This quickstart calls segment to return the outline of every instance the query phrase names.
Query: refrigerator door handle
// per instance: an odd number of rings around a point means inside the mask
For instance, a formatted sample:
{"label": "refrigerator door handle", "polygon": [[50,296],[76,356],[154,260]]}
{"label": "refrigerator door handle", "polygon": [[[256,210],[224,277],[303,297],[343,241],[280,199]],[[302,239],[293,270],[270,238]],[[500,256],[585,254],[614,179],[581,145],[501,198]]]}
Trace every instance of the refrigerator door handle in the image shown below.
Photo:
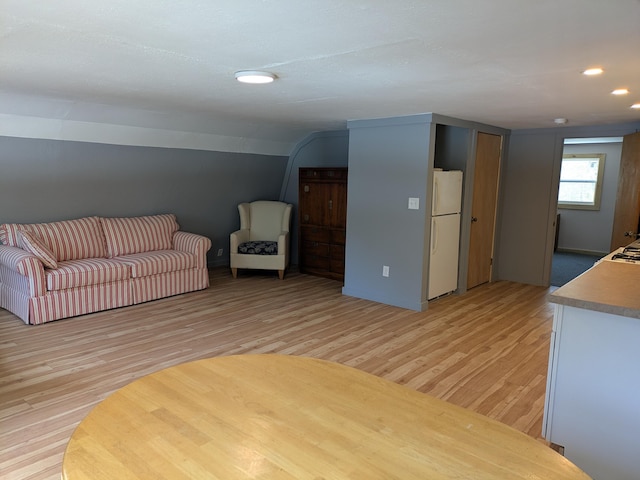
{"label": "refrigerator door handle", "polygon": [[439,193],[438,188],[439,190],[439,184],[438,177],[436,177],[435,176],[433,186],[434,184],[433,201],[432,212],[438,212],[439,206]]}
{"label": "refrigerator door handle", "polygon": [[437,226],[437,222],[433,218],[432,220],[432,229],[431,236],[432,240],[431,245],[431,253],[432,255],[436,253],[438,244]]}

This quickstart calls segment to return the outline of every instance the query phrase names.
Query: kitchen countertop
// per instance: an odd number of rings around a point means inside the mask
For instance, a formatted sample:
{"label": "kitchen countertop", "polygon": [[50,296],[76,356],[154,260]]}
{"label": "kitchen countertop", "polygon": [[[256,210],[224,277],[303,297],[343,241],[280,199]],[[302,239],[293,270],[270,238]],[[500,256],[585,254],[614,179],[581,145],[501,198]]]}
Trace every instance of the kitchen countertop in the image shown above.
{"label": "kitchen countertop", "polygon": [[601,260],[584,273],[553,292],[548,296],[548,300],[553,303],[640,319],[640,264],[634,264]]}

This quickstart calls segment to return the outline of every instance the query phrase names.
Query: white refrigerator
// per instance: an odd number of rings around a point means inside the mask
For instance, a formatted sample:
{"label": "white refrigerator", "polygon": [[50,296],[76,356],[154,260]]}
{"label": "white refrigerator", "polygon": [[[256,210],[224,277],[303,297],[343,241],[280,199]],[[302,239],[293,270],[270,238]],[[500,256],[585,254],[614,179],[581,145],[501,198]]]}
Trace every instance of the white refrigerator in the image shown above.
{"label": "white refrigerator", "polygon": [[429,300],[451,292],[458,288],[458,265],[460,230],[460,217],[462,198],[462,171],[450,171],[434,170],[430,248],[428,295]]}

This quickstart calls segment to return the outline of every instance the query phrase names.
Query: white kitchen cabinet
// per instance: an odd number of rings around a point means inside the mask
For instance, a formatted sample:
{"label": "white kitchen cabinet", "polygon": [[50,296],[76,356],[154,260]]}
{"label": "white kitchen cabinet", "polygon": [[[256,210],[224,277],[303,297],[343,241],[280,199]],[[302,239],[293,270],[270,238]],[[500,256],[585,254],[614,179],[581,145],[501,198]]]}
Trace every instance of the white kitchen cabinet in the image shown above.
{"label": "white kitchen cabinet", "polygon": [[564,447],[564,455],[596,480],[640,480],[640,319],[636,318],[571,306],[556,304],[550,354],[542,436],[551,442]]}

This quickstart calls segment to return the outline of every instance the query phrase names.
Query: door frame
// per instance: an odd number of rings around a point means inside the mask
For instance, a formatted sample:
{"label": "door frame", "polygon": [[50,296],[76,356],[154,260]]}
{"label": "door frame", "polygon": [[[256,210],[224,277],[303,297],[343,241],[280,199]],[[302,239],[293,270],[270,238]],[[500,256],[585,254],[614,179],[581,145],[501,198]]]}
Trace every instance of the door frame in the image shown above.
{"label": "door frame", "polygon": [[505,160],[508,156],[509,135],[503,132],[487,128],[471,128],[469,132],[470,139],[464,182],[464,192],[461,222],[461,240],[460,245],[458,294],[463,294],[467,292],[468,266],[470,247],[472,208],[478,133],[485,133],[501,137],[501,147],[498,170],[496,206],[493,234],[492,256],[493,260],[490,276],[490,283],[498,279],[497,257],[496,253],[499,249],[499,231],[501,223],[501,209],[505,170]]}
{"label": "door frame", "polygon": [[[555,239],[558,204],[558,194],[560,179],[560,173],[565,145],[565,140],[570,139],[591,140],[621,138],[625,136],[623,134],[583,135],[568,134],[566,135],[558,135],[556,138],[555,152],[552,170],[552,178],[551,191],[554,195],[549,204],[549,209],[548,226],[545,257],[545,263],[543,275],[547,286],[551,286],[551,278],[553,266],[553,256],[555,249]],[[604,142],[590,142],[593,143],[606,143]]]}

